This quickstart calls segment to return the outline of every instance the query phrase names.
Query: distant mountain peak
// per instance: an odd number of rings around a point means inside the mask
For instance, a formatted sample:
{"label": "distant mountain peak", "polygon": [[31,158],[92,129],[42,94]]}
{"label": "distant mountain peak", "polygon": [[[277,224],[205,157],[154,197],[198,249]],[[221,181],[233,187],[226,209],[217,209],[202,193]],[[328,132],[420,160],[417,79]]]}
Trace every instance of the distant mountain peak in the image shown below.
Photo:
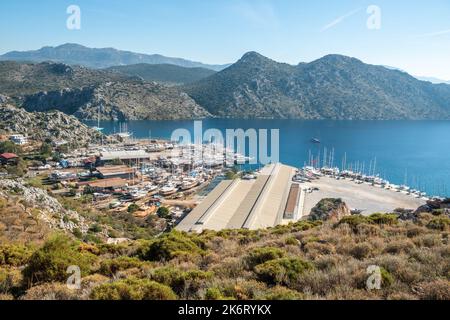
{"label": "distant mountain peak", "polygon": [[[84,46],[76,43],[65,43],[63,44],[52,48],[56,48],[73,49],[86,49],[88,48]],[[51,48],[53,47],[48,47]]]}
{"label": "distant mountain peak", "polygon": [[249,62],[269,61],[273,61],[272,60],[255,51],[250,51],[246,53],[242,56],[242,57],[238,62],[248,63]]}
{"label": "distant mountain peak", "polygon": [[222,70],[230,65],[212,65],[180,58],[168,57],[157,54],[146,54],[136,53],[128,51],[124,51],[113,48],[91,48],[75,43],[66,43],[55,47],[46,46],[37,50],[25,51],[12,51],[0,56],[0,60],[23,61],[39,62],[46,61],[50,61],[63,62],[72,65],[81,65],[87,67],[100,69],[114,66],[127,65],[132,65],[137,63],[158,64],[170,64],[188,68],[201,67],[216,71]]}
{"label": "distant mountain peak", "polygon": [[324,61],[334,63],[363,63],[363,62],[356,58],[339,54],[329,54],[315,61]]}

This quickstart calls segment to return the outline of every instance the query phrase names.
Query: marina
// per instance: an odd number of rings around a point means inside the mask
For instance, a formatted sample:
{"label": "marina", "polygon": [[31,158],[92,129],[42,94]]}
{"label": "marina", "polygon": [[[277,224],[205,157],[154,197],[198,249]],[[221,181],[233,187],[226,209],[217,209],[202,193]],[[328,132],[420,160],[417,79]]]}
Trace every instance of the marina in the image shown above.
{"label": "marina", "polygon": [[[373,166],[379,177],[399,186],[404,184],[433,196],[445,197],[450,195],[450,153],[445,151],[450,149],[450,121],[371,121],[297,120],[214,119],[206,119],[202,121],[204,130],[217,129],[225,135],[227,129],[231,128],[280,130],[279,138],[280,162],[298,168],[309,165],[309,149],[315,160],[320,152],[321,163],[316,163],[315,167],[322,167],[325,147],[328,155],[334,149],[334,167],[339,167],[342,171],[342,160],[346,157],[346,168],[355,172],[364,169],[367,175],[373,175]],[[170,140],[172,132],[180,127],[193,133],[193,121],[127,121],[128,130],[133,132],[133,138]],[[99,124],[105,128],[105,134],[112,134],[119,131],[120,124],[116,122],[103,121]],[[85,122],[95,127],[97,121]],[[311,139],[318,139],[320,144],[312,142]],[[260,169],[256,166],[250,169]]]}

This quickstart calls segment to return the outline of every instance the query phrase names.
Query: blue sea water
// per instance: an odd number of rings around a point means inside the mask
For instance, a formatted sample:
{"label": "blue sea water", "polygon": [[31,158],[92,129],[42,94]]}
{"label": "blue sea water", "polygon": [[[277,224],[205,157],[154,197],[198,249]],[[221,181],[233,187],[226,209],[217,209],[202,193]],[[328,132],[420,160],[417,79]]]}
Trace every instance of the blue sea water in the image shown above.
{"label": "blue sea water", "polygon": [[[341,167],[345,153],[347,166],[357,164],[361,167],[363,163],[367,174],[376,157],[376,172],[382,177],[388,179],[391,183],[402,184],[406,183],[410,186],[426,192],[431,195],[450,196],[450,121],[343,121],[265,120],[208,119],[202,121],[203,130],[214,128],[223,132],[227,129],[279,129],[280,143],[280,162],[294,166],[302,166],[309,161],[310,153],[316,158],[320,153],[322,159],[325,147],[329,152],[334,149],[334,166]],[[133,132],[135,138],[170,138],[175,129],[183,128],[193,132],[194,121],[128,121],[127,126],[128,131]],[[101,127],[105,128],[105,133],[119,132],[119,122],[100,122]],[[321,144],[315,144],[311,142],[312,137],[320,140]],[[93,127],[98,124],[94,121],[85,123]]]}

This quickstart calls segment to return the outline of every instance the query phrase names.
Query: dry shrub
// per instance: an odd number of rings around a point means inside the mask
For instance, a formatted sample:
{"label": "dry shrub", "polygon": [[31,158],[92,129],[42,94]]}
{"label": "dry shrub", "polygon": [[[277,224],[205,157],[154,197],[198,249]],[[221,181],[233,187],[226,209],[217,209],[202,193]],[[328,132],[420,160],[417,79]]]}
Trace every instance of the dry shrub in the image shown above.
{"label": "dry shrub", "polygon": [[326,299],[331,300],[377,300],[381,299],[377,291],[369,291],[362,289],[357,289],[353,287],[347,286],[340,286],[330,290],[325,297]]}
{"label": "dry shrub", "polygon": [[345,257],[341,255],[333,254],[329,254],[331,255],[322,255],[317,257],[314,261],[314,263],[317,269],[322,270],[329,270],[338,266],[338,265],[342,265],[348,261],[348,258]]}
{"label": "dry shrub", "polygon": [[420,299],[425,300],[450,300],[450,281],[443,279],[437,279],[430,282],[425,282],[418,285],[416,289],[418,292]]}
{"label": "dry shrub", "polygon": [[364,243],[359,243],[353,246],[350,250],[350,255],[359,260],[362,260],[372,255],[373,255],[373,248],[371,244],[367,242],[362,242]]}
{"label": "dry shrub", "polygon": [[238,280],[233,283],[225,287],[224,286],[224,291],[227,296],[238,300],[242,300],[259,299],[263,294],[267,292],[267,287],[265,284],[255,280]]}
{"label": "dry shrub", "polygon": [[427,233],[427,229],[423,227],[412,224],[408,224],[406,232],[407,237],[409,238],[413,238]]}
{"label": "dry shrub", "polygon": [[442,238],[440,234],[423,234],[425,235],[418,236],[413,239],[414,244],[419,247],[425,247],[430,248],[434,247],[439,246],[442,244]]}
{"label": "dry shrub", "polygon": [[372,247],[374,252],[382,252],[386,244],[386,240],[384,238],[378,237],[374,236],[376,237],[372,237],[366,238],[366,242],[370,243],[370,244]]}
{"label": "dry shrub", "polygon": [[25,295],[19,298],[25,300],[81,300],[81,292],[78,290],[70,290],[66,284],[56,283],[47,283],[37,286],[33,287],[28,290]]}
{"label": "dry shrub", "polygon": [[361,280],[365,275],[365,270],[362,269],[356,261],[352,259],[348,263],[325,271],[323,270],[317,270],[306,273],[299,278],[297,282],[292,288],[307,294],[322,296],[323,297],[327,295],[333,290],[342,287],[357,288],[361,286]]}
{"label": "dry shrub", "polygon": [[393,292],[388,295],[386,299],[389,300],[417,300],[417,297],[414,295],[407,292]]}
{"label": "dry shrub", "polygon": [[81,286],[82,290],[88,290],[98,285],[108,282],[111,279],[101,274],[94,274],[86,277],[82,278],[81,282]]}
{"label": "dry shrub", "polygon": [[311,243],[307,243],[304,247],[305,252],[306,251],[308,258],[313,259],[313,260],[317,257],[323,255],[327,255],[334,254],[336,251],[335,247],[331,244],[327,243],[315,242],[309,242]]}
{"label": "dry shrub", "polygon": [[222,261],[210,267],[210,270],[213,271],[216,276],[225,278],[229,277],[230,278],[237,278],[242,277],[246,275],[251,274],[251,272],[245,270],[245,263],[242,258],[230,257],[225,257]]}
{"label": "dry shrub", "polygon": [[370,224],[364,223],[362,223],[356,226],[356,234],[362,237],[366,238],[368,237],[379,236],[383,233],[382,232],[378,226]]}
{"label": "dry shrub", "polygon": [[14,296],[7,294],[0,294],[0,301],[14,300]]}
{"label": "dry shrub", "polygon": [[406,266],[407,262],[407,257],[403,255],[399,255],[393,256],[394,255],[382,254],[384,255],[377,256],[370,260],[370,264],[375,265],[381,267],[385,269],[389,272],[395,274],[397,274],[400,270]]}
{"label": "dry shrub", "polygon": [[405,253],[409,253],[415,246],[413,242],[407,239],[403,239],[401,240],[396,240],[388,243],[385,248],[384,253],[394,254]]}

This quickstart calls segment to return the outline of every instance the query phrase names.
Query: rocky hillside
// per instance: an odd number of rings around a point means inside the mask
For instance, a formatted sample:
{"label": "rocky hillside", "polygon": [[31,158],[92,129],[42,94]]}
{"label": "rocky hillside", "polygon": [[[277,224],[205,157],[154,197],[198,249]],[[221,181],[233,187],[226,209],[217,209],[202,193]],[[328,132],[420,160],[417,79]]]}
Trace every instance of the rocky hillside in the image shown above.
{"label": "rocky hillside", "polygon": [[39,240],[45,238],[51,231],[60,230],[66,231],[70,233],[76,229],[83,234],[88,233],[89,224],[84,217],[80,215],[75,211],[66,209],[54,198],[49,195],[45,190],[28,185],[25,180],[19,179],[14,180],[8,179],[0,179],[0,236],[1,242],[7,241],[22,241]]}
{"label": "rocky hillside", "polygon": [[101,134],[83,124],[76,118],[65,114],[61,112],[35,112],[31,113],[19,108],[9,105],[0,105],[0,133],[16,133],[23,134],[37,141],[59,141],[63,140],[68,142],[71,146],[83,146],[92,142],[99,142],[101,139]]}
{"label": "rocky hillside", "polygon": [[69,66],[65,64],[44,62],[42,63],[22,63],[10,61],[2,61],[0,64],[0,93],[12,97],[17,98],[43,91],[48,91],[57,90],[65,88],[73,88],[99,84],[111,81],[124,81],[130,77],[116,73],[102,72],[82,67],[74,66]]}
{"label": "rocky hillside", "polygon": [[113,71],[131,76],[136,76],[148,81],[153,81],[171,85],[189,84],[200,80],[212,75],[217,72],[204,68],[189,68],[166,64],[150,65],[152,64],[135,64],[137,65],[119,66],[111,67],[106,70]]}
{"label": "rocky hillside", "polygon": [[125,82],[110,82],[94,86],[79,88],[37,93],[26,97],[23,104],[24,108],[30,111],[46,111],[56,109],[84,120],[97,119],[100,110],[100,118],[104,120],[154,120],[203,118],[211,115],[194,102],[186,93],[180,91],[176,88],[168,87],[154,83],[148,83],[140,81],[127,81]]}
{"label": "rocky hillside", "polygon": [[118,50],[113,48],[89,48],[81,45],[68,43],[55,47],[46,46],[38,50],[18,52],[20,51],[12,51],[0,56],[0,60],[23,61],[41,62],[46,61],[50,61],[64,63],[72,65],[80,65],[92,68],[104,68],[121,65],[129,65],[141,63],[154,64],[170,64],[190,68],[200,67],[218,71],[224,69],[228,65],[210,65],[179,58],[174,58],[156,54],[150,55]]}
{"label": "rocky hillside", "polygon": [[10,97],[9,102],[22,107],[29,111],[41,111],[58,110],[71,115],[75,115],[82,119],[97,119],[98,110],[100,109],[102,119],[109,120],[142,119],[188,119],[206,117],[210,114],[199,106],[186,94],[175,88],[168,87],[114,72],[87,69],[82,67],[72,67],[64,64],[54,63],[45,63],[35,64],[11,62],[0,62],[0,94]]}
{"label": "rocky hillside", "polygon": [[313,62],[294,66],[275,62],[255,52],[251,52],[246,54],[234,65],[194,84],[184,87],[194,100],[213,114],[224,117],[247,118],[283,118],[318,119],[450,119],[450,85],[435,85],[428,82],[422,82],[403,72],[366,64],[354,58],[336,55],[330,55]]}

